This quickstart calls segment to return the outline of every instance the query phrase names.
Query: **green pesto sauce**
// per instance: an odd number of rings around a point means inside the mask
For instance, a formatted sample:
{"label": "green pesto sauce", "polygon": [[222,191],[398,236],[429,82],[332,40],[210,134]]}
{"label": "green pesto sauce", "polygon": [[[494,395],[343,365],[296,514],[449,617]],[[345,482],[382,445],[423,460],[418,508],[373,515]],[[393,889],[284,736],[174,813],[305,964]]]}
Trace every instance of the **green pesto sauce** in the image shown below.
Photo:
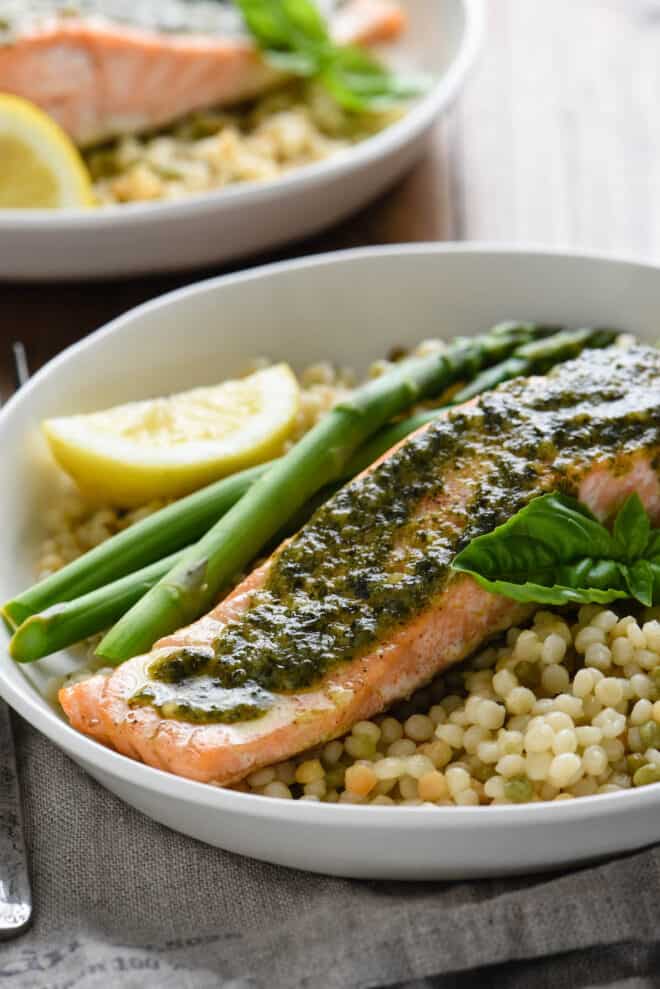
{"label": "green pesto sauce", "polygon": [[[453,556],[475,537],[504,522],[534,496],[554,487],[575,495],[579,480],[594,460],[657,447],[660,440],[659,352],[638,347],[627,350],[591,351],[543,379],[518,379],[482,397],[477,405],[454,411],[408,442],[370,474],[347,485],[315,513],[310,521],[276,557],[265,586],[254,594],[248,611],[225,627],[211,649],[178,649],[150,663],[149,681],[132,702],[153,704],[169,716],[197,722],[246,720],[268,711],[274,694],[311,688],[330,670],[376,647],[390,631],[424,609],[447,586]],[[458,473],[463,478],[461,492],[450,515],[437,503]]]}

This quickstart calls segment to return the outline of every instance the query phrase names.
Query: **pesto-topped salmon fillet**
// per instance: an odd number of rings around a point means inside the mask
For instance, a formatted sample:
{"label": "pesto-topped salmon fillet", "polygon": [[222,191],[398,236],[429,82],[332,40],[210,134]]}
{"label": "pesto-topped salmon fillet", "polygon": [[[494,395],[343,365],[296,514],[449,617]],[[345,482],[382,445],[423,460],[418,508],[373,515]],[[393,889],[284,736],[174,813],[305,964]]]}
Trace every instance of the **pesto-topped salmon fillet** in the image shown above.
{"label": "pesto-topped salmon fillet", "polygon": [[[150,130],[169,124],[191,111],[230,105],[257,96],[285,78],[266,63],[245,30],[238,11],[231,3],[207,0],[0,0],[0,90],[32,101],[52,116],[79,145],[84,146],[116,136]],[[348,0],[344,4],[328,6],[328,22],[335,41],[368,44],[395,38],[404,27],[404,15],[395,0]]]}
{"label": "pesto-topped salmon fillet", "polygon": [[129,660],[109,676],[99,675],[61,690],[60,701],[73,726],[130,757],[192,779],[228,783],[342,733],[420,687],[448,665],[460,661],[486,640],[529,615],[531,607],[481,589],[470,576],[451,571],[453,557],[472,539],[503,523],[534,497],[553,489],[577,496],[602,520],[613,514],[632,491],[636,490],[655,524],[660,521],[660,352],[645,347],[589,352],[544,377],[515,380],[469,404],[455,408],[415,434],[331,498],[302,529],[204,618],[157,643],[150,654]]}

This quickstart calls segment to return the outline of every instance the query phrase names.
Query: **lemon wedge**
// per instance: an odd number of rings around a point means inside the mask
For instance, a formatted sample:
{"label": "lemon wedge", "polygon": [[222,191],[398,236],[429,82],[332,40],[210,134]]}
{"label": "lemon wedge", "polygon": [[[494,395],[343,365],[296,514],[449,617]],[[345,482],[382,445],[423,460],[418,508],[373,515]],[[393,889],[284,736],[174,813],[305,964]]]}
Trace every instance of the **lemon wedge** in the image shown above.
{"label": "lemon wedge", "polygon": [[296,420],[300,398],[298,382],[289,366],[282,363],[254,373],[247,377],[162,398],[131,403],[94,413],[46,420],[42,426],[56,460],[75,480],[83,493],[91,499],[125,507],[140,505],[155,499],[179,497],[230,473],[267,460],[280,454]]}
{"label": "lemon wedge", "polygon": [[90,176],[78,151],[64,131],[47,115],[28,101],[0,92],[0,208],[34,208],[87,207],[93,205],[94,200]]}

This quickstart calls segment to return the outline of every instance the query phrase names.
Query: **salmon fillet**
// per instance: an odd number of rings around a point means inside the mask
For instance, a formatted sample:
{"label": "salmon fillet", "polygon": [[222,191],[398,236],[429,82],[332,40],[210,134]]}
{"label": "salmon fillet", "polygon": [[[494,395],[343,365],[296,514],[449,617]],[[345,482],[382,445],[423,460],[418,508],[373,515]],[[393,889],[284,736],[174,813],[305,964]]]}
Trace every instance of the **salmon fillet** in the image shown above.
{"label": "salmon fillet", "polygon": [[[466,657],[497,633],[526,618],[534,608],[482,590],[470,576],[451,571],[452,557],[472,538],[499,525],[536,495],[555,489],[580,497],[601,520],[610,517],[632,491],[637,491],[655,523],[660,523],[660,352],[642,347],[588,352],[545,377],[519,379],[450,412],[406,440],[323,505],[294,538],[280,548],[204,618],[157,643],[150,654],[130,659],[109,675],[98,675],[60,690],[61,706],[74,727],[131,758],[191,779],[225,784],[340,734],[425,684],[445,667]],[[163,715],[160,706],[134,700],[150,684],[149,667],[184,656],[221,658],[230,683],[236,658],[244,653],[262,664],[260,682],[268,687],[270,699],[263,714],[232,723],[203,723]],[[306,689],[274,689],[272,684],[295,680],[299,664],[309,661],[310,648],[320,653],[336,650],[322,675]],[[189,675],[172,687],[183,701],[200,681]],[[369,622],[386,607],[392,618],[372,634]],[[268,636],[282,633],[283,651],[270,656]],[[371,560],[384,562],[375,585],[369,586]],[[345,519],[343,528],[330,525],[328,519]]]}
{"label": "salmon fillet", "polygon": [[[109,0],[89,4],[90,15],[74,16],[57,12],[57,1],[53,0],[54,12],[49,16],[43,12],[50,5],[26,3],[26,16],[18,21],[3,45],[0,25],[0,90],[33,101],[57,121],[79,146],[85,146],[116,136],[159,128],[195,110],[231,105],[256,96],[286,78],[267,65],[250,39],[243,34],[235,10],[219,3],[189,2],[191,31],[166,31],[140,24],[116,22],[103,11],[114,9]],[[394,0],[350,0],[330,16],[331,31],[336,41],[370,44],[395,38],[404,28],[404,15]],[[194,28],[207,22],[193,16],[198,8],[214,7],[219,13],[208,14],[210,33],[198,33]],[[30,17],[32,7],[37,6],[38,16]],[[0,0],[0,23],[4,6]]]}

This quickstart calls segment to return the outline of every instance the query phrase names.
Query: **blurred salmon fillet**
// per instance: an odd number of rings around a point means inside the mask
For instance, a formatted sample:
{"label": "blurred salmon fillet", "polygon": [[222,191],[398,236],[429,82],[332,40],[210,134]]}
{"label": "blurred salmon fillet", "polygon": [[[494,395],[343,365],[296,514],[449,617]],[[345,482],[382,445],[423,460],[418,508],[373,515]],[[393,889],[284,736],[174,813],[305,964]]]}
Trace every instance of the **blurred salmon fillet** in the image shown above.
{"label": "blurred salmon fillet", "polygon": [[[102,17],[69,16],[44,17],[18,26],[10,42],[0,45],[0,90],[31,100],[56,120],[79,146],[86,146],[115,136],[159,128],[195,110],[230,105],[256,96],[285,78],[264,62],[255,45],[229,22],[227,33],[170,33],[145,26],[113,22]],[[394,0],[349,0],[328,19],[334,39],[367,45],[396,38],[405,26],[405,16]]]}

